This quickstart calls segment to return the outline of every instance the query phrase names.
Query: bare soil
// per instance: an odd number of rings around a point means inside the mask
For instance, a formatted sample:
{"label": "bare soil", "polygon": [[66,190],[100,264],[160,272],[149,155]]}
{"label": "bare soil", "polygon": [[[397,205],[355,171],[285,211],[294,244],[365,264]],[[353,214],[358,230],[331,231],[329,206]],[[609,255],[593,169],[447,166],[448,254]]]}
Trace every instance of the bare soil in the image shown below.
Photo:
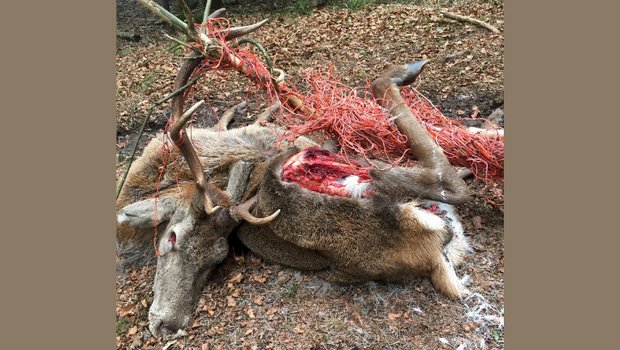
{"label": "bare soil", "polygon": [[[187,336],[169,344],[153,338],[147,330],[148,309],[153,297],[151,289],[154,276],[154,265],[130,271],[117,278],[117,349],[208,349],[503,349],[504,283],[504,265],[503,212],[483,201],[480,183],[472,181],[473,200],[459,208],[473,251],[457,274],[469,277],[470,296],[460,300],[451,300],[436,293],[427,279],[416,279],[404,284],[374,283],[345,286],[331,284],[309,273],[265,263],[238,245],[215,272],[204,289]],[[272,20],[252,37],[267,49],[276,67],[284,69],[294,84],[303,88],[302,73],[309,69],[334,67],[334,72],[349,86],[363,86],[386,66],[424,58],[432,61],[417,87],[450,118],[467,119],[478,108],[480,116],[487,116],[496,108],[503,108],[503,36],[472,25],[443,19],[438,4],[453,12],[483,20],[503,30],[503,6],[495,1],[465,1],[444,1],[375,2],[354,11],[341,6],[347,1],[333,1],[302,16],[283,5],[268,13],[265,4],[246,1],[226,4],[228,17],[234,25],[249,24],[269,16]],[[119,160],[126,158],[137,137],[137,131],[153,102],[169,93],[183,54],[164,38],[162,32],[175,33],[135,1],[117,0],[117,30],[139,34],[139,41],[117,40],[117,115]],[[248,83],[232,72],[204,77],[194,94],[208,100],[208,106],[198,113],[196,126],[212,125],[223,111],[248,98]],[[148,122],[142,145],[164,126],[170,107],[165,104],[155,110]],[[250,101],[249,115],[264,106]],[[125,169],[125,161],[118,161],[117,179]],[[289,6],[294,9],[298,1],[289,1]]]}

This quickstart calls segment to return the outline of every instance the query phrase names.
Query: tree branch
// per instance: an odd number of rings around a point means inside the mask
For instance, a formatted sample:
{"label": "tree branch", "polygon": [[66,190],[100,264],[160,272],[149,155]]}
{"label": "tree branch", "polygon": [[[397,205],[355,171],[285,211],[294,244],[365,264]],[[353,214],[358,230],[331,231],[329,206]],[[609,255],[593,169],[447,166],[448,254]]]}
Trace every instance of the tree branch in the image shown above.
{"label": "tree branch", "polygon": [[456,14],[447,11],[443,11],[441,12],[444,17],[448,18],[462,22],[466,22],[484,28],[498,34],[502,33],[500,31],[500,30],[493,26],[489,24],[479,20],[469,17]]}

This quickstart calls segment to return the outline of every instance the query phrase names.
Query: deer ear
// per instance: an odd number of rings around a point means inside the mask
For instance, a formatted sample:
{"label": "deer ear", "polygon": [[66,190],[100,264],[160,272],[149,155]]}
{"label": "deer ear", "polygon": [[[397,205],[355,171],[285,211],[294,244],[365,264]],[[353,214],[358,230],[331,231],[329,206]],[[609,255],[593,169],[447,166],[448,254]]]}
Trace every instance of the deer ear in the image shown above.
{"label": "deer ear", "polygon": [[[173,197],[165,197],[157,199],[157,201],[153,198],[135,202],[124,207],[118,212],[117,217],[118,223],[131,225],[140,228],[151,228],[161,223],[170,219],[174,213],[177,207],[177,200]],[[156,212],[155,209],[155,203],[156,205]]]}

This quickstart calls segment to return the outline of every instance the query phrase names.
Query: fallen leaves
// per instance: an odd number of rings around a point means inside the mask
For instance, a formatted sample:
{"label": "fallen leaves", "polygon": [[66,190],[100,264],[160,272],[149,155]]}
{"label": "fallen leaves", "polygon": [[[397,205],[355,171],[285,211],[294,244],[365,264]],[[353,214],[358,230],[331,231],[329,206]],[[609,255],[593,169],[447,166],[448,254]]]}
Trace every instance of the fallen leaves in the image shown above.
{"label": "fallen leaves", "polygon": [[139,327],[135,326],[131,328],[130,328],[127,333],[127,335],[131,336],[132,335],[136,334],[138,330],[138,328]]}
{"label": "fallen leaves", "polygon": [[258,274],[260,275],[255,275],[251,278],[256,282],[260,283],[264,283],[268,280],[268,276],[265,274]]}
{"label": "fallen leaves", "polygon": [[227,307],[234,307],[238,304],[237,303],[234,297],[230,296],[228,296],[226,297],[227,303]]}
{"label": "fallen leaves", "polygon": [[355,319],[359,325],[361,327],[365,327],[365,324],[360,315],[359,312],[355,311],[354,310],[353,315]]}
{"label": "fallen leaves", "polygon": [[472,222],[475,228],[475,229],[479,230],[485,227],[482,224],[482,220],[480,216],[475,216],[472,218]]}
{"label": "fallen leaves", "polygon": [[267,310],[266,313],[268,320],[273,320],[278,310],[277,308],[271,308]]}
{"label": "fallen leaves", "polygon": [[475,323],[471,323],[471,322],[463,325],[463,330],[466,332],[471,332],[475,330],[476,328],[476,327]]}
{"label": "fallen leaves", "polygon": [[134,312],[134,305],[127,305],[127,306],[120,308],[120,310],[118,312],[118,316],[120,317],[124,317],[130,314],[133,314]]}
{"label": "fallen leaves", "polygon": [[399,319],[402,315],[402,313],[401,312],[397,312],[395,313],[388,313],[387,317],[388,319],[393,321]]}

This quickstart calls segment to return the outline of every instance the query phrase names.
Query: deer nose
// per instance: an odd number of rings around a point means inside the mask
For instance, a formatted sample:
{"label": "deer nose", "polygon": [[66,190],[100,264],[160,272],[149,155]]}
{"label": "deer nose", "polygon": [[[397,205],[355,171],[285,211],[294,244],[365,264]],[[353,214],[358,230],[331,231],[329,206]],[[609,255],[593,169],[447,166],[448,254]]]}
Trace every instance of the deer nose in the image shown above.
{"label": "deer nose", "polygon": [[178,330],[183,328],[187,326],[188,316],[181,319],[174,317],[170,317],[170,318],[163,316],[150,315],[149,319],[150,319],[149,329],[153,336],[158,337],[164,337],[168,335],[175,334]]}
{"label": "deer nose", "polygon": [[161,328],[162,322],[159,320],[151,320],[149,326],[149,330],[152,335],[157,338],[161,336]]}

